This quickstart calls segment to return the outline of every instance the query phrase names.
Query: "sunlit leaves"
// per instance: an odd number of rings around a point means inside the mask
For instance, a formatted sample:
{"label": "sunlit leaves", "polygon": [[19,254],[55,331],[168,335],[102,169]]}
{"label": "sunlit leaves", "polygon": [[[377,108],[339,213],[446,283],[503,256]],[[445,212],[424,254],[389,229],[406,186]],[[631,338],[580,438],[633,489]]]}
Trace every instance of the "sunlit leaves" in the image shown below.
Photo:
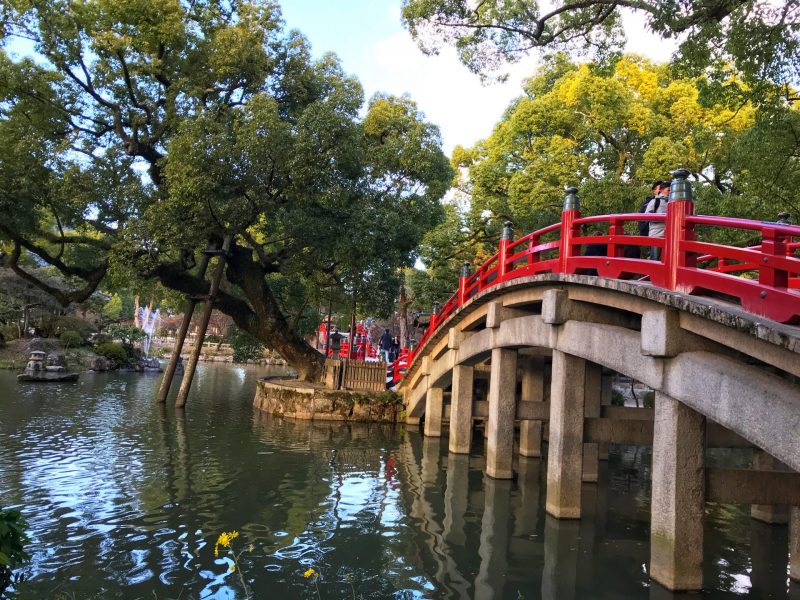
{"label": "sunlit leaves", "polygon": [[484,76],[500,72],[504,63],[516,61],[532,53],[565,50],[589,55],[604,65],[611,64],[624,46],[625,36],[622,27],[622,11],[637,12],[642,16],[656,43],[658,38],[679,38],[680,44],[677,56],[687,75],[696,76],[703,73],[719,83],[725,81],[714,74],[724,65],[733,64],[742,78],[751,82],[764,81],[774,84],[796,81],[798,75],[800,36],[800,1],[765,2],[758,0],[734,0],[726,3],[713,0],[694,0],[678,3],[662,0],[646,0],[634,2],[595,0],[584,2],[522,0],[518,1],[494,0],[475,2],[468,0],[403,0],[404,22],[423,50],[430,53],[438,51],[442,44],[452,45],[457,51],[462,62],[473,71]]}

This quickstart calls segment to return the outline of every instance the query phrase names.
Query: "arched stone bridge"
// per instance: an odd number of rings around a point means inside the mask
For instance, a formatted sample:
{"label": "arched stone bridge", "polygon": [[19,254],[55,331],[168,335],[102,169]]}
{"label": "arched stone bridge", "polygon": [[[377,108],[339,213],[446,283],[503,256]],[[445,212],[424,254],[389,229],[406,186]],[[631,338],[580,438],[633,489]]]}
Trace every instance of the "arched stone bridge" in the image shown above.
{"label": "arched stone bridge", "polygon": [[[710,224],[711,217],[694,217],[690,190],[684,174],[677,171],[666,218],[667,232],[664,241],[624,235],[623,223],[641,218],[641,214],[580,218],[574,190],[570,190],[561,223],[513,242],[507,228],[499,252],[474,274],[463,272],[459,289],[432,321],[431,326],[413,355],[402,385],[409,425],[424,419],[425,436],[441,436],[447,423],[450,453],[469,453],[475,422],[485,423],[487,475],[494,478],[513,478],[514,456],[540,457],[543,440],[548,441],[546,511],[557,518],[580,518],[581,482],[597,481],[597,461],[605,457],[608,443],[653,445],[650,576],[671,590],[696,590],[702,588],[704,502],[751,503],[753,516],[769,522],[786,522],[792,505],[791,578],[800,581],[800,448],[800,329],[793,324],[800,316],[800,260],[795,255],[800,227],[737,221],[736,227],[762,234],[757,246],[739,248],[695,241],[695,225]],[[655,392],[654,409],[611,406],[610,376],[613,372],[644,384]],[[754,448],[752,470],[706,468],[706,448]],[[663,262],[623,258],[623,246],[662,244]],[[580,226],[608,222],[609,235],[582,237]],[[582,244],[606,243],[606,257],[581,256]],[[540,238],[559,227],[561,239],[548,242]],[[647,281],[615,279],[633,274],[646,275]],[[582,269],[596,269],[601,277],[580,275]]]}

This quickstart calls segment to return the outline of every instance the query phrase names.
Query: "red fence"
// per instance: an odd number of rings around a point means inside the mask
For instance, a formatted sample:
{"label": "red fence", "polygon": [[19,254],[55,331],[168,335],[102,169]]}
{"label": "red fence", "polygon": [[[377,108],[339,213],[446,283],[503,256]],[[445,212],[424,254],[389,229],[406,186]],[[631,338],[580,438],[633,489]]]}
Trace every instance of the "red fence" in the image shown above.
{"label": "red fence", "polygon": [[[600,277],[648,280],[653,286],[686,294],[715,295],[738,302],[744,310],[781,323],[800,323],[800,226],[722,217],[694,215],[690,184],[685,179],[687,172],[677,171],[675,175],[666,214],[620,214],[581,217],[575,188],[570,188],[560,222],[511,241],[510,222],[500,242],[498,252],[471,274],[462,274],[458,289],[437,313],[431,315],[430,325],[416,348],[421,348],[447,318],[475,295],[498,284],[522,277],[546,273],[581,274],[593,269]],[[754,243],[746,248],[698,240],[697,232],[705,233],[707,229],[734,230]],[[624,234],[625,223],[645,221],[666,223],[664,238]],[[626,258],[626,247],[657,247],[661,249],[661,259]],[[588,244],[606,245],[605,256],[584,256],[582,250]],[[602,235],[582,235],[582,225],[609,232]],[[699,237],[711,239],[711,234]]]}

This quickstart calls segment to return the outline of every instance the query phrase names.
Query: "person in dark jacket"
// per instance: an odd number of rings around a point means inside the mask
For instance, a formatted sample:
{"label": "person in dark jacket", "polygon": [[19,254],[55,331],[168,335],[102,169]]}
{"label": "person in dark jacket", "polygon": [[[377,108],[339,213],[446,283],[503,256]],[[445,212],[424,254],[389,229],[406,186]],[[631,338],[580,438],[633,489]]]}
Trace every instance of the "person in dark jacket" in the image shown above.
{"label": "person in dark jacket", "polygon": [[387,363],[391,362],[390,360],[390,356],[392,348],[392,337],[390,333],[388,327],[382,335],[379,340],[379,348],[383,356],[385,362]]}
{"label": "person in dark jacket", "polygon": [[333,331],[330,337],[330,347],[332,355],[332,358],[336,359],[340,357],[339,356],[341,345],[341,341],[343,337],[339,332],[337,327],[334,327]]}

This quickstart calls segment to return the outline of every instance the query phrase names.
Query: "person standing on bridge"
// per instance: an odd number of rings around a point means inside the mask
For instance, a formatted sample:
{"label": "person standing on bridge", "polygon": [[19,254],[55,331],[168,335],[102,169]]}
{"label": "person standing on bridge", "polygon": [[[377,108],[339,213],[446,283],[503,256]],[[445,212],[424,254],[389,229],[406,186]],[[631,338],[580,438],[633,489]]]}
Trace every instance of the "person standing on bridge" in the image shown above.
{"label": "person standing on bridge", "polygon": [[331,354],[332,358],[337,359],[339,358],[342,336],[338,331],[338,327],[334,327],[332,333],[330,337],[330,344]]}
{"label": "person standing on bridge", "polygon": [[[651,192],[644,200],[639,210],[640,213],[645,213],[649,204],[658,193],[661,186],[664,182],[660,180],[655,180],[651,186]],[[638,235],[641,237],[649,237],[649,230],[650,222],[646,220],[642,220],[637,222]],[[645,248],[645,257],[646,259],[649,251]],[[632,258],[639,258],[642,256],[629,256]]]}
{"label": "person standing on bridge", "polygon": [[392,339],[392,348],[390,358],[392,363],[396,360],[399,355],[400,351],[400,342],[398,336],[394,336]]}
{"label": "person standing on bridge", "polygon": [[379,340],[379,347],[384,359],[384,362],[389,363],[392,349],[392,337],[388,328],[384,332]]}
{"label": "person standing on bridge", "polygon": [[[650,214],[661,214],[666,215],[667,211],[667,206],[670,188],[670,181],[660,182],[659,188],[655,191],[653,199],[648,204],[645,213]],[[664,238],[665,234],[665,221],[649,221],[649,237],[654,238]],[[661,247],[653,246],[650,251],[650,260],[661,260]]]}

